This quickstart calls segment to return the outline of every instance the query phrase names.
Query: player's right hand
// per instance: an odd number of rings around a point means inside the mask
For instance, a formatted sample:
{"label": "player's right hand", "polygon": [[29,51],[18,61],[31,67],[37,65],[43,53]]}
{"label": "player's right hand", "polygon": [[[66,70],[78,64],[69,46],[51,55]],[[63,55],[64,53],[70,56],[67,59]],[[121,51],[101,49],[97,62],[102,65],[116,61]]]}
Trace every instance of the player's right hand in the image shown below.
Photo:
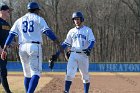
{"label": "player's right hand", "polygon": [[1,59],[4,60],[5,60],[7,56],[7,52],[6,51],[2,51],[1,55]]}

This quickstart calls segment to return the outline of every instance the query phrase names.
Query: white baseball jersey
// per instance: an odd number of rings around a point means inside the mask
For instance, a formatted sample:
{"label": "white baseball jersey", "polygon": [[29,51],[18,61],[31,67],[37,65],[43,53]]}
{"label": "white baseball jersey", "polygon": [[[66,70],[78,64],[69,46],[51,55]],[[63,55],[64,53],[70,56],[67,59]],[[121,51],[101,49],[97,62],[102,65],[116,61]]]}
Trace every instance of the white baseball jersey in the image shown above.
{"label": "white baseball jersey", "polygon": [[73,28],[69,31],[65,40],[64,43],[70,46],[71,46],[71,51],[72,51],[69,58],[67,66],[67,74],[65,78],[66,80],[71,81],[72,81],[72,80],[75,76],[76,71],[77,73],[77,68],[79,68],[79,70],[82,76],[83,82],[84,83],[88,83],[90,81],[89,78],[88,70],[89,68],[89,58],[85,53],[84,54],[82,50],[85,49],[87,49],[89,46],[91,41],[95,41],[95,38],[92,31],[89,27],[85,26],[83,26],[79,28],[74,27],[76,28]]}
{"label": "white baseball jersey", "polygon": [[[42,39],[42,33],[50,28],[48,26],[47,24],[43,18],[34,13],[28,13],[26,14],[22,17],[17,20],[14,24],[10,31],[10,33],[12,33],[16,35],[18,35],[18,37],[19,41],[18,39],[20,45],[19,46],[19,54],[23,69],[24,75],[26,77],[32,77],[34,75],[38,75],[39,77],[42,70],[42,45],[41,47]],[[34,42],[41,42],[39,43],[32,43]]]}
{"label": "white baseball jersey", "polygon": [[46,31],[44,30],[49,29],[48,25],[47,24],[43,18],[34,13],[27,13],[27,14],[17,20],[14,24],[10,31],[10,33],[12,33],[18,35],[19,39],[19,43],[24,43],[32,41],[37,41],[42,42],[42,35],[43,31]]}
{"label": "white baseball jersey", "polygon": [[71,29],[68,33],[66,38],[64,42],[65,43],[70,46],[71,46],[71,50],[78,50],[76,51],[80,50],[87,49],[91,41],[95,41],[95,38],[92,31],[89,27],[85,26],[81,26],[83,27],[77,28],[75,27]]}

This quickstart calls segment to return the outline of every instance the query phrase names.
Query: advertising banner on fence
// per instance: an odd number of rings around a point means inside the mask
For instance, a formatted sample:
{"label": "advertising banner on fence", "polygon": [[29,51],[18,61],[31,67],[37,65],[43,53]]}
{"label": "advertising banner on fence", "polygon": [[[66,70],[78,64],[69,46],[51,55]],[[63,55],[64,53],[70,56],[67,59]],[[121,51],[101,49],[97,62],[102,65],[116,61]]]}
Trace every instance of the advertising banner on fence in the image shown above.
{"label": "advertising banner on fence", "polygon": [[[140,64],[136,63],[90,63],[89,66],[89,71],[92,72],[140,72]],[[22,67],[20,62],[8,62],[8,63],[7,67],[9,71],[22,71]],[[55,65],[53,71],[60,72],[65,72],[66,70],[66,65],[68,64],[64,63],[55,63]],[[43,71],[51,71],[48,67],[48,62],[44,62],[42,66]]]}

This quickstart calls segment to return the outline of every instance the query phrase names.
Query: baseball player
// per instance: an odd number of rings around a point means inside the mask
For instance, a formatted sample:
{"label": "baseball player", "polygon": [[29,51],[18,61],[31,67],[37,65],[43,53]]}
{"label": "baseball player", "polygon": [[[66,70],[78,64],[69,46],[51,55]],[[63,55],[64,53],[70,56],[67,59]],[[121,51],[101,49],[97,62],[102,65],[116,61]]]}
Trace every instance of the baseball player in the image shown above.
{"label": "baseball player", "polygon": [[91,29],[88,27],[84,25],[83,26],[84,18],[82,13],[78,11],[79,12],[74,12],[72,15],[72,19],[75,25],[75,27],[71,29],[68,33],[66,38],[62,45],[64,49],[67,46],[71,46],[71,53],[68,61],[67,68],[67,73],[65,79],[65,89],[64,93],[68,93],[72,82],[72,80],[75,76],[76,71],[77,73],[77,68],[79,68],[80,73],[81,73],[84,86],[84,93],[88,93],[89,88],[90,84],[89,73],[88,75],[89,63],[89,56],[92,48],[93,48],[95,40],[95,38]]}
{"label": "baseball player", "polygon": [[[0,53],[1,55],[2,49],[4,46],[4,44],[9,33],[10,27],[9,22],[8,24],[7,20],[10,16],[10,13],[12,9],[10,7],[3,3],[1,3],[0,6]],[[11,90],[10,90],[7,78],[7,67],[6,69],[7,64],[7,60],[2,60],[0,57],[0,83],[2,83],[2,85],[6,93],[11,93]]]}
{"label": "baseball player", "polygon": [[35,2],[29,2],[27,6],[28,11],[25,15],[18,19],[16,21],[12,27],[9,33],[9,35],[6,41],[2,52],[1,57],[4,60],[6,57],[6,49],[8,45],[12,42],[13,37],[18,36],[19,48],[19,54],[23,69],[24,75],[24,84],[26,92],[27,93],[34,93],[35,90],[38,84],[38,83],[42,69],[42,46],[41,48],[42,40],[42,33],[47,35],[50,39],[54,41],[59,45],[57,38],[52,31],[48,26],[44,19],[38,15],[40,9],[39,5]]}
{"label": "baseball player", "polygon": [[[66,49],[67,47],[71,47],[70,52],[71,50],[70,56],[68,60],[67,67],[67,72],[65,78],[65,88],[64,93],[69,93],[69,90],[72,83],[72,79],[74,78],[77,71],[77,69],[78,67],[81,74],[84,86],[84,93],[88,93],[89,88],[90,84],[89,73],[88,74],[89,64],[89,57],[91,50],[94,46],[95,40],[95,38],[91,29],[83,24],[84,20],[83,14],[82,13],[78,11],[79,12],[74,12],[72,16],[72,19],[75,25],[75,27],[71,29],[70,30],[67,35],[66,39],[65,40],[62,44],[63,49]],[[50,58],[51,61],[56,60],[56,56],[58,57],[60,53],[59,50],[55,55],[55,57],[53,54],[52,58]]]}

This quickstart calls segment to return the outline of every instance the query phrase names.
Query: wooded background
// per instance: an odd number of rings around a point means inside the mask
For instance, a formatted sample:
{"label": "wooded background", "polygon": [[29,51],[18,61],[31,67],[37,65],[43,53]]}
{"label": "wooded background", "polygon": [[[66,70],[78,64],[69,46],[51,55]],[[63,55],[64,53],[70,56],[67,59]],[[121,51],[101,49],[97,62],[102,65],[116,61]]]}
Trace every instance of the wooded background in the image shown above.
{"label": "wooded background", "polygon": [[[76,11],[80,11],[84,14],[84,18],[85,18],[84,24],[92,28],[94,34],[96,39],[96,42],[93,50],[92,51],[90,58],[90,62],[139,62],[140,60],[140,0],[0,0],[4,2],[5,2],[13,8],[14,10],[11,14],[11,16],[9,21],[11,25],[20,17],[24,15],[27,11],[27,3],[30,1],[34,1],[38,2],[41,8],[41,16],[45,19],[49,26],[54,32],[58,37],[61,42],[63,42],[69,30],[74,26],[71,19],[72,15],[72,13]],[[51,54],[52,54],[56,51],[56,47],[54,43],[44,35],[43,36],[44,43],[43,46],[43,61],[47,61]],[[9,53],[8,60],[16,60],[16,54],[15,49],[17,52],[16,48],[8,49]],[[59,61],[65,61],[64,57],[62,55],[59,57]]]}

